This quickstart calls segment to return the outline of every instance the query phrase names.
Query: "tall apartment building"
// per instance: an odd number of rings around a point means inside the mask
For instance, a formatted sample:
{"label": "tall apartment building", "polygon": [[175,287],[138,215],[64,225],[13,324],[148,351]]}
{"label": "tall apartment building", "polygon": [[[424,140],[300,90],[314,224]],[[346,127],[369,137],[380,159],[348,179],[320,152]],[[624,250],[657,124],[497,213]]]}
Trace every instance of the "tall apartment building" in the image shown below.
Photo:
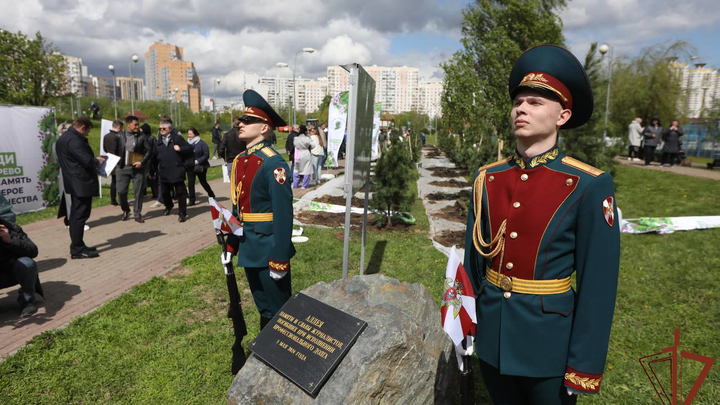
{"label": "tall apartment building", "polygon": [[317,111],[326,95],[328,94],[328,85],[327,78],[323,77],[314,80],[310,80],[306,79],[299,83],[297,83],[298,101],[298,110],[303,110],[308,113]]}
{"label": "tall apartment building", "polygon": [[687,63],[679,62],[671,62],[670,64],[680,80],[681,87],[687,94],[685,109],[688,118],[698,118],[704,108],[710,108],[715,100],[720,100],[720,76],[717,70],[705,67],[705,63],[697,63],[693,69]]}
{"label": "tall apartment building", "polygon": [[443,84],[440,82],[421,82],[419,86],[419,102],[418,111],[429,116],[431,118],[436,118],[442,116],[441,107],[441,96],[443,92]]}
{"label": "tall apartment building", "polygon": [[59,54],[64,58],[66,67],[65,71],[66,83],[66,93],[71,93],[76,95],[80,94],[82,96],[88,96],[88,85],[83,83],[84,79],[89,77],[87,67],[82,62],[82,58]]}
{"label": "tall apartment building", "polygon": [[90,77],[95,88],[95,97],[100,98],[107,98],[113,101],[117,97],[120,101],[121,93],[120,88],[113,84],[113,77],[100,77],[90,76]]}
{"label": "tall apartment building", "polygon": [[117,84],[119,91],[118,95],[120,100],[129,100],[132,98],[136,101],[145,101],[144,80],[141,78],[136,77],[116,77]]}
{"label": "tall apartment building", "polygon": [[[399,67],[385,67],[373,65],[363,67],[376,82],[375,102],[382,102],[382,109],[393,113],[407,112],[419,108],[420,101],[419,80],[419,69],[405,66]],[[328,66],[327,71],[328,94],[334,95],[341,91],[349,90],[349,73],[339,66]]]}
{"label": "tall apartment building", "polygon": [[145,55],[145,83],[147,83],[147,98],[152,100],[173,99],[186,103],[193,112],[199,112],[201,108],[202,97],[201,92],[201,80],[192,62],[184,60],[183,48],[159,41],[151,45]]}

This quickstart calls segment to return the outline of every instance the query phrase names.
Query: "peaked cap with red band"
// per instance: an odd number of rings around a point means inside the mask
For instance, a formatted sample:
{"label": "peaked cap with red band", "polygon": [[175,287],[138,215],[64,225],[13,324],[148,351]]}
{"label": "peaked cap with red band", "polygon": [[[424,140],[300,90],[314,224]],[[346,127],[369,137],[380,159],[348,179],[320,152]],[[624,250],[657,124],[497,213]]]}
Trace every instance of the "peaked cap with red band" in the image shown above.
{"label": "peaked cap with red band", "polygon": [[578,127],[586,123],[592,115],[594,104],[592,90],[586,73],[582,65],[567,49],[554,45],[541,45],[526,50],[516,62],[511,71],[508,85],[511,99],[523,88],[530,88],[555,97],[560,100],[564,107],[572,111],[572,116],[561,129],[568,129]]}
{"label": "peaked cap with red band", "polygon": [[266,123],[273,128],[282,127],[288,124],[278,115],[266,100],[254,90],[246,90],[243,94],[243,102],[245,106],[240,120],[249,119],[259,120]]}

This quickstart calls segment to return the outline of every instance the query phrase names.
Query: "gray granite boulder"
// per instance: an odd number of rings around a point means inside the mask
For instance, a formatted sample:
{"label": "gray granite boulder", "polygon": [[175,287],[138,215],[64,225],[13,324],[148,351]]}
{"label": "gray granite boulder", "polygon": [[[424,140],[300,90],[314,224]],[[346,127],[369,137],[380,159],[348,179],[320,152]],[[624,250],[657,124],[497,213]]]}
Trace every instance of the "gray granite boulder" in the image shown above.
{"label": "gray granite boulder", "polygon": [[459,375],[451,341],[441,327],[440,310],[425,287],[418,283],[410,284],[380,275],[353,277],[328,283],[320,282],[301,292],[368,322],[368,326],[314,399],[252,355],[235,378],[227,394],[228,404],[444,404],[456,403]]}

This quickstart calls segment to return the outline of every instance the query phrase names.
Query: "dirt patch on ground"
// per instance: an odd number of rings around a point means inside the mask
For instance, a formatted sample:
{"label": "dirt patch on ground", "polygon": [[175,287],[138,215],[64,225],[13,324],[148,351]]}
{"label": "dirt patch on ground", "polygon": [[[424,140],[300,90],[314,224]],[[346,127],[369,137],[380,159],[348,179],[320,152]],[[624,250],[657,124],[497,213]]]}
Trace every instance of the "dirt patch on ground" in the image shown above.
{"label": "dirt patch on ground", "polygon": [[185,267],[181,266],[177,266],[165,274],[164,277],[168,279],[176,279],[181,278],[188,275],[192,272],[192,269]]}
{"label": "dirt patch on ground", "polygon": [[465,199],[469,201],[471,195],[471,190],[462,190],[457,193],[443,193],[441,192],[431,193],[426,196],[427,200],[434,201],[454,200]]}
{"label": "dirt patch on ground", "polygon": [[[346,202],[345,198],[341,196],[330,196],[326,195],[321,197],[314,200],[314,201],[318,202],[338,205],[345,206]],[[351,203],[353,207],[362,208],[364,207],[364,200],[357,197],[353,197]]]}
{"label": "dirt patch on ground", "polygon": [[[310,212],[306,211],[301,213],[297,216],[298,220],[304,224],[319,225],[330,227],[340,227],[345,225],[345,213]],[[377,218],[375,214],[368,214],[368,223],[367,221],[368,230],[377,231],[409,231],[412,226],[403,222],[393,224],[387,227],[379,228]],[[351,227],[362,227],[363,214],[351,214]]]}
{"label": "dirt patch on ground", "polygon": [[467,213],[467,205],[465,205],[459,201],[456,201],[456,203],[441,210],[434,214],[433,213],[433,217],[439,218],[447,220],[461,223],[465,223],[467,220],[468,211]]}
{"label": "dirt patch on ground", "polygon": [[432,159],[442,157],[442,155],[440,151],[437,147],[433,146],[427,146],[423,148],[427,152],[425,156],[428,158]]}
{"label": "dirt patch on ground", "polygon": [[426,169],[431,172],[433,177],[444,177],[446,178],[461,177],[461,174],[456,170],[452,168],[442,167],[430,167]]}
{"label": "dirt patch on ground", "polygon": [[449,247],[455,245],[458,247],[464,247],[465,239],[465,231],[446,231],[435,237],[434,238],[435,241],[444,246]]}
{"label": "dirt patch on ground", "polygon": [[470,185],[466,182],[464,181],[460,181],[453,179],[449,179],[451,180],[435,181],[429,183],[429,184],[434,186],[443,187],[451,187],[462,188],[467,187]]}

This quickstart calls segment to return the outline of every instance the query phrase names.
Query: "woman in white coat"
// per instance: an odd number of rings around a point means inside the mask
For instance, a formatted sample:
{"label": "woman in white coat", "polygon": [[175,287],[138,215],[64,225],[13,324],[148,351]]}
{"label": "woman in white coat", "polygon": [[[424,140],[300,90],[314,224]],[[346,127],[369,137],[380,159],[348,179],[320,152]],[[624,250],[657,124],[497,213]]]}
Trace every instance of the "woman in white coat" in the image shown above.
{"label": "woman in white coat", "polygon": [[311,150],[313,171],[312,180],[311,180],[313,185],[316,185],[320,183],[321,171],[321,165],[324,158],[324,149],[325,145],[323,141],[323,137],[319,133],[318,128],[314,126],[309,128],[310,135],[310,139],[317,144]]}
{"label": "woman in white coat", "polygon": [[302,176],[302,188],[305,189],[308,187],[313,170],[311,155],[311,150],[317,146],[317,141],[313,141],[310,137],[307,136],[307,127],[304,125],[300,125],[299,134],[294,139],[295,154],[294,152],[295,170],[293,173],[293,187],[297,188],[300,181],[300,177]]}

